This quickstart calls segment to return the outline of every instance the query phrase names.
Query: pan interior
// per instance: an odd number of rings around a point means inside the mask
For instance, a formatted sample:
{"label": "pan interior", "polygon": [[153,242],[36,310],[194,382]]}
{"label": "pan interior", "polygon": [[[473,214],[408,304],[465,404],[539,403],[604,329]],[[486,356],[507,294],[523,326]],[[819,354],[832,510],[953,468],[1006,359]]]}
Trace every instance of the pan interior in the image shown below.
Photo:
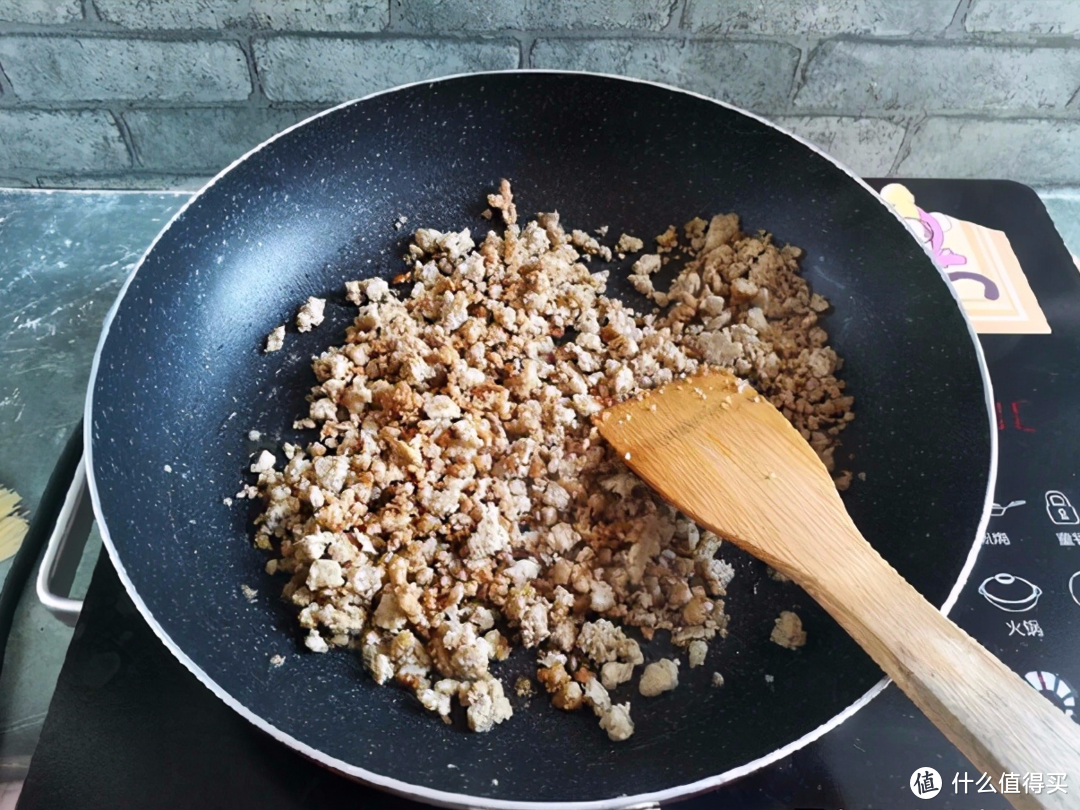
{"label": "pan interior", "polygon": [[[843,375],[856,399],[857,419],[845,434],[840,466],[861,474],[844,498],[857,524],[883,556],[935,604],[943,603],[963,569],[983,511],[992,454],[983,380],[969,330],[937,269],[900,224],[874,197],[834,164],[776,130],[714,102],[655,86],[588,75],[522,73],[470,76],[405,88],[340,108],[284,135],[250,156],[197,198],[161,237],[128,288],[108,330],[91,390],[93,480],[110,547],[155,624],[208,679],[271,726],[338,762],[337,767],[449,793],[516,801],[586,801],[669,790],[744,765],[813,731],[874,687],[882,673],[830,619],[796,587],[770,580],[764,566],[726,544],[719,554],[737,568],[727,602],[732,621],[728,638],[712,643],[706,667],[683,671],[676,691],[647,700],[625,685],[615,699],[632,701],[636,733],[626,744],[611,744],[589,713],[557,713],[543,699],[515,700],[515,717],[489,734],[470,734],[442,725],[401,690],[374,686],[352,653],[303,653],[291,609],[276,598],[283,582],[263,573],[264,555],[250,545],[250,506],[222,504],[239,490],[252,451],[306,438],[290,428],[313,381],[309,358],[342,338],[351,310],[341,294],[344,280],[398,273],[407,233],[414,226],[484,230],[484,196],[503,176],[512,179],[522,216],[556,208],[569,226],[650,237],[694,217],[736,210],[748,232],[761,228],[805,249],[805,275],[835,306],[823,323],[846,362]],[[329,298],[326,323],[307,335],[289,334],[284,351],[262,355],[264,337],[311,294]],[[783,608],[799,612],[809,632],[809,644],[794,653],[767,641],[773,620]],[[498,674],[528,670],[532,656],[517,654]],[[642,306],[618,279],[608,289]],[[723,673],[723,688],[709,686],[713,671]],[[251,603],[240,589],[243,583],[259,591]],[[263,432],[260,444],[247,439],[251,428]],[[650,658],[666,651],[660,644],[646,648]]]}

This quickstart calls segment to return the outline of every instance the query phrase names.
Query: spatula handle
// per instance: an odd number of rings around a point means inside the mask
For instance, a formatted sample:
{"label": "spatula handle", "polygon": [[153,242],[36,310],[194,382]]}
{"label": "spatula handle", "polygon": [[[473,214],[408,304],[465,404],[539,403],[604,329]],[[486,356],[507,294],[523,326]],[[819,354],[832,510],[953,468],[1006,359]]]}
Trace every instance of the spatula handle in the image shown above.
{"label": "spatula handle", "polygon": [[806,587],[928,717],[967,756],[980,772],[989,774],[1000,791],[1002,774],[1017,774],[1020,781],[1027,773],[1064,774],[1068,792],[1023,793],[1003,795],[1017,808],[1024,810],[1068,810],[1080,807],[1080,727],[966,633],[941,614],[861,538],[845,545],[843,562],[831,570],[814,572]]}

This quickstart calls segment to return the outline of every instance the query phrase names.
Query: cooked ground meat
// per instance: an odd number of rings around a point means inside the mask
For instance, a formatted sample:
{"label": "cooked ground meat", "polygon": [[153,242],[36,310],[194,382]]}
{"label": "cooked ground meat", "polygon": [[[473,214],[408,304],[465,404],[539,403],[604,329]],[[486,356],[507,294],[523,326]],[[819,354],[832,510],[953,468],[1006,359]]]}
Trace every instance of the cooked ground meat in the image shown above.
{"label": "cooked ground meat", "polygon": [[783,648],[796,649],[806,644],[807,636],[799,616],[791,611],[782,611],[776,620],[769,639]]}
{"label": "cooked ground meat", "polygon": [[[716,556],[722,542],[662,502],[601,440],[590,418],[607,405],[711,365],[726,367],[747,378],[794,423],[831,469],[835,437],[851,418],[852,401],[835,375],[842,365],[817,318],[829,305],[799,277],[799,248],[775,245],[768,233],[744,234],[734,213],[694,220],[657,238],[658,251],[640,256],[630,278],[658,307],[644,312],[604,294],[610,270],[593,271],[612,251],[584,231],[566,231],[554,212],[519,226],[511,187],[505,182],[487,200],[504,221],[477,244],[469,231],[416,230],[408,250],[405,287],[392,289],[382,278],[346,283],[347,298],[359,308],[341,343],[316,358],[309,411],[295,425],[316,432],[306,447],[283,445],[284,465],[267,452],[252,467],[264,508],[257,521],[256,544],[273,554],[266,567],[289,578],[283,596],[297,606],[310,651],[356,647],[376,682],[396,681],[415,691],[422,704],[448,722],[453,697],[466,706],[470,729],[487,731],[513,713],[490,662],[506,659],[515,644],[537,650],[539,679],[562,710],[590,705],[613,740],[632,734],[629,704],[612,705],[604,686],[625,683],[645,661],[639,646],[622,628],[638,628],[647,640],[662,629],[700,666],[710,640],[727,632],[724,599],[733,568]],[[668,289],[656,292],[652,277],[676,249],[690,257]],[[297,322],[301,331],[322,320],[321,299],[308,299]],[[645,673],[641,693],[654,692],[656,676]],[[617,248],[636,248],[624,234]]]}

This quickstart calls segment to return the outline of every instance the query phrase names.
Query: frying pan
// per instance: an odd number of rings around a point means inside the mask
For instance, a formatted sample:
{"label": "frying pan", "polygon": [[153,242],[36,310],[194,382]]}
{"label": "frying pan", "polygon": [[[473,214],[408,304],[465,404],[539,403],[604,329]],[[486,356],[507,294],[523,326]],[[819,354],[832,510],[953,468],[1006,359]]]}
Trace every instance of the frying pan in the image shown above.
{"label": "frying pan", "polygon": [[[251,505],[222,503],[240,488],[251,453],[311,438],[291,428],[313,379],[309,358],[342,338],[354,311],[341,295],[344,280],[397,274],[411,227],[486,229],[484,195],[510,177],[522,216],[556,208],[570,226],[650,237],[694,217],[736,210],[748,231],[762,228],[806,251],[805,276],[835,307],[824,320],[856,401],[857,419],[844,434],[839,466],[860,474],[844,497],[857,526],[886,559],[934,604],[949,608],[967,578],[990,506],[995,451],[988,378],[976,339],[939,270],[897,217],[852,173],[802,141],[745,112],[688,92],[609,76],[554,71],[466,75],[401,88],[337,107],[279,135],[224,171],[176,216],[144,257],[109,316],[95,360],[85,416],[86,476],[106,547],[134,602],[163,642],[204,684],[254,724],[304,755],[351,777],[428,802],[460,807],[618,807],[665,801],[721,784],[778,759],[824,733],[871,699],[884,685],[880,671],[826,614],[793,585],[772,580],[763,565],[726,544],[719,553],[737,569],[728,596],[729,636],[712,644],[706,666],[682,672],[677,690],[647,701],[624,686],[614,697],[632,700],[636,732],[627,743],[611,744],[588,712],[561,714],[543,698],[513,699],[516,716],[486,735],[442,725],[403,690],[375,686],[353,653],[307,654],[300,643],[292,609],[278,598],[282,582],[263,573],[264,554],[251,546]],[[264,337],[310,295],[328,298],[326,323],[308,334],[290,334],[283,352],[262,354]],[[773,620],[783,608],[802,616],[810,641],[796,653],[767,642]],[[533,666],[533,655],[519,652],[496,673],[508,684]],[[617,268],[608,290],[641,307]],[[660,639],[646,647],[649,659],[668,652]],[[726,680],[721,689],[709,686],[714,670]],[[249,602],[240,585],[258,591]]]}

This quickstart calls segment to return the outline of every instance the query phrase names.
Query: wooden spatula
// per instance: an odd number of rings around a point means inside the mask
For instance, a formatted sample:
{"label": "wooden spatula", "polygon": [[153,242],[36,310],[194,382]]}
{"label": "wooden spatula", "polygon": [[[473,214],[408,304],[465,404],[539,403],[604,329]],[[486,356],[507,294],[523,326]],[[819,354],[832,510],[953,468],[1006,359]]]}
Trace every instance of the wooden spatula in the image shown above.
{"label": "wooden spatula", "polygon": [[1002,774],[1065,773],[1069,792],[1004,794],[1018,808],[1080,808],[1080,727],[932,606],[869,545],[850,519],[827,470],[807,442],[766,399],[725,371],[711,370],[608,409],[597,418],[600,432],[634,471],[670,503],[704,527],[733,542],[797,582],[835,618],[930,719],[999,788]]}

